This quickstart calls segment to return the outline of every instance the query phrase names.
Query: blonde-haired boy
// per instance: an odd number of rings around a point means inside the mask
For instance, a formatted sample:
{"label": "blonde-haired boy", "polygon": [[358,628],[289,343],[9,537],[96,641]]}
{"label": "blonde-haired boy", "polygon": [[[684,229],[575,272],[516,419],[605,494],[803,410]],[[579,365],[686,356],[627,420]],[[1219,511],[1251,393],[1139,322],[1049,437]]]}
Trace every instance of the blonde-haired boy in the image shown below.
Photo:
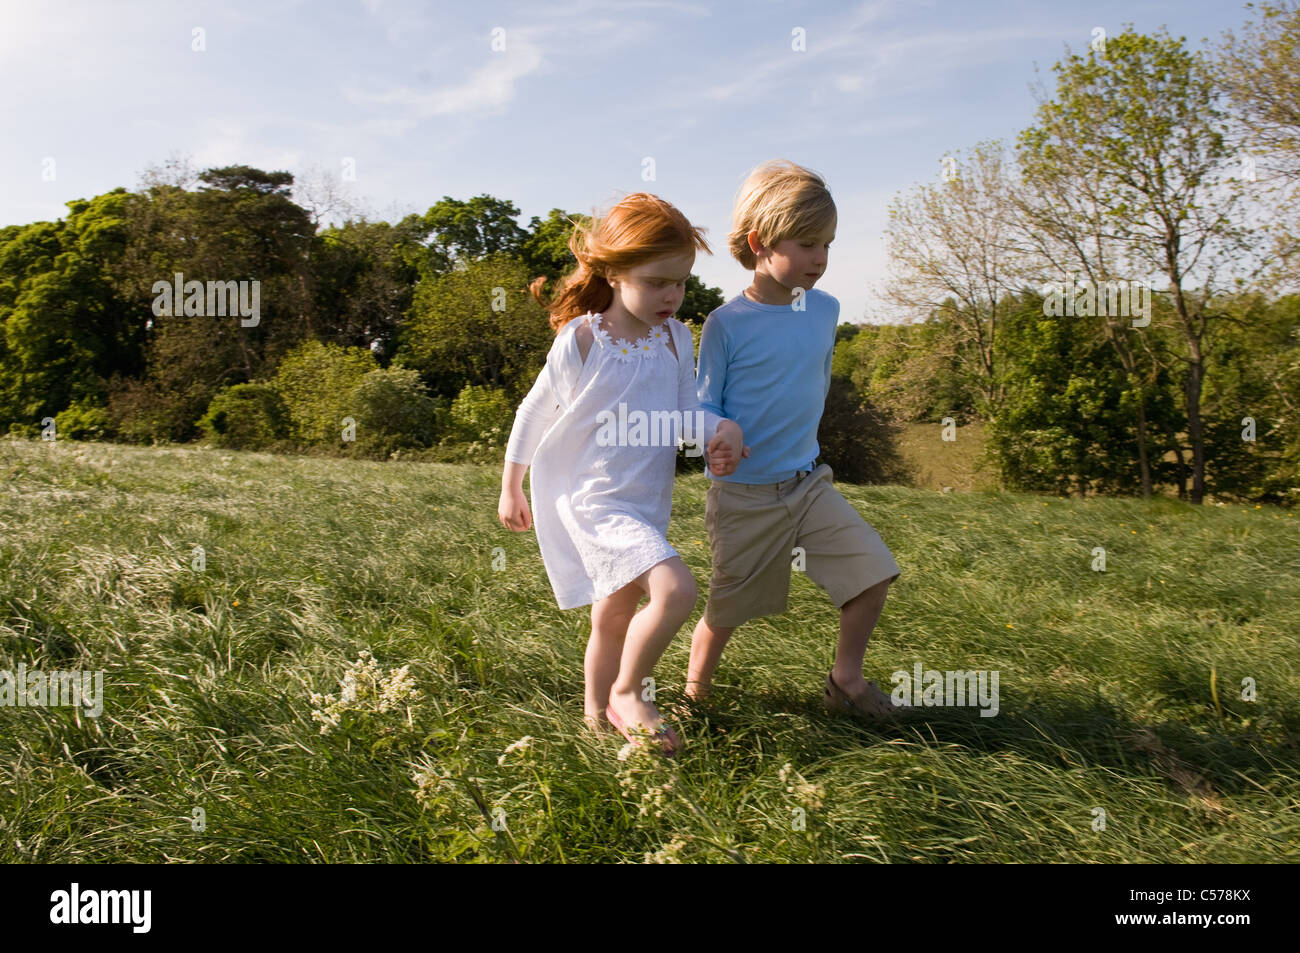
{"label": "blonde-haired boy", "polygon": [[737,195],[729,244],[732,255],[755,275],[748,289],[709,314],[701,335],[697,384],[701,406],[740,425],[748,445],[733,473],[723,478],[711,474],[705,516],[712,552],[712,572],[707,607],[693,634],[686,693],[697,700],[707,695],[724,646],[738,626],[752,618],[786,611],[792,563],[801,560],[808,577],[824,589],[840,609],[840,634],[834,665],[822,691],[827,710],[876,717],[894,715],[892,700],[861,673],[865,650],[891,584],[901,572],[885,543],[833,486],[831,467],[818,463],[817,431],[828,391],[839,310],[837,299],[812,287],[825,270],[837,223],[836,207],[821,176],[785,160],[772,160],[753,169]]}

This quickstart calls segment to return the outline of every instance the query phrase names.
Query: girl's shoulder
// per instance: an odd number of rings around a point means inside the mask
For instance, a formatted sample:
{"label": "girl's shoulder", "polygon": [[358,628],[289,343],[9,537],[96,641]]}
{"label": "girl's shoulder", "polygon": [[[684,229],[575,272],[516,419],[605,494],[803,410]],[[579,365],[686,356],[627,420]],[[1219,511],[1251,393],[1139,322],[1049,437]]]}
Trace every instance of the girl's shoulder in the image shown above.
{"label": "girl's shoulder", "polygon": [[[663,327],[667,332],[679,357],[684,353],[688,353],[694,356],[694,345],[691,330],[685,323],[674,317],[670,317],[664,322]],[[661,333],[660,338],[661,347],[665,343]]]}
{"label": "girl's shoulder", "polygon": [[582,360],[579,348],[580,335],[584,330],[589,336],[590,330],[585,316],[579,316],[568,321],[559,330],[551,347],[548,360],[559,363],[562,367],[581,366]]}
{"label": "girl's shoulder", "polygon": [[577,316],[571,319],[561,328],[556,337],[555,346],[559,348],[572,346],[575,340],[584,337],[590,339],[592,326],[590,322],[592,315],[588,314]]}
{"label": "girl's shoulder", "polygon": [[580,361],[584,362],[589,354],[594,341],[592,327],[586,315],[570,321],[568,327],[572,328],[571,337],[577,349]]}

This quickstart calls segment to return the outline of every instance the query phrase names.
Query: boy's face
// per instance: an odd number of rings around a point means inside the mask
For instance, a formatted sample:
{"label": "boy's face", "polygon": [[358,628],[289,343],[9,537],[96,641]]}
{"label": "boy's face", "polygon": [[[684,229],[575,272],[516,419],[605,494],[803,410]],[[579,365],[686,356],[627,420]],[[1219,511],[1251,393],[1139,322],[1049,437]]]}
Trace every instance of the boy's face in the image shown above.
{"label": "boy's face", "polygon": [[757,230],[750,232],[751,244],[758,259],[756,271],[763,271],[784,287],[791,289],[798,287],[810,289],[826,270],[829,248],[835,233],[833,228],[820,236],[784,239],[769,247],[760,245]]}
{"label": "boy's face", "polygon": [[625,273],[613,275],[609,279],[624,308],[638,319],[648,324],[657,324],[672,316],[681,305],[684,297],[685,286],[694,265],[695,253],[690,253],[660,258],[639,265]]}

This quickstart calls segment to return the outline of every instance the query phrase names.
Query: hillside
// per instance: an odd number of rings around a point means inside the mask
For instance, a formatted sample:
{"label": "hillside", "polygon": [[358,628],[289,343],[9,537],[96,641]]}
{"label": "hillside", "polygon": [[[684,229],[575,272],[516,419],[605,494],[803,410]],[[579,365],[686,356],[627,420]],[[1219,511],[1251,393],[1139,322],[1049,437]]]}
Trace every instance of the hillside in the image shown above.
{"label": "hillside", "polygon": [[[1174,500],[1086,499],[885,487],[844,487],[845,494],[889,544],[903,569],[866,655],[867,674],[889,690],[893,671],[976,670],[1000,673],[997,716],[969,707],[916,707],[890,728],[826,716],[819,697],[836,638],[837,612],[811,582],[795,574],[790,611],[740,628],[724,655],[712,701],[696,710],[678,706],[693,624],[708,589],[703,477],[679,477],[670,537],[701,583],[700,605],[659,666],[660,697],[687,743],[677,764],[617,760],[622,738],[585,733],[581,716],[587,610],[557,611],[532,533],[511,534],[496,523],[497,467],[361,462],[198,449],[0,441],[0,669],[101,671],[103,712],[97,719],[65,707],[0,707],[0,862],[583,861],[1251,863],[1292,859],[1300,836],[1300,528],[1293,513],[1267,508],[1194,507]],[[352,705],[341,700],[339,681],[353,662],[358,689]],[[387,709],[368,689],[415,690]],[[1105,572],[1092,571],[1095,547],[1105,548]],[[1258,700],[1241,699],[1248,678]]]}

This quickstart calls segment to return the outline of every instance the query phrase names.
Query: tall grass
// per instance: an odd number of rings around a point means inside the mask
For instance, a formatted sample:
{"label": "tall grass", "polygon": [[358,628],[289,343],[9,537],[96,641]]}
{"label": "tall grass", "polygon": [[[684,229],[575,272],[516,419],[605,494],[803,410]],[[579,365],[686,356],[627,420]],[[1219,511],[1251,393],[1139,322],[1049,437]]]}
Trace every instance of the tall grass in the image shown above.
{"label": "tall grass", "polygon": [[[1295,860],[1300,842],[1300,522],[1288,511],[1124,499],[1063,500],[1025,495],[840,487],[888,543],[902,567],[867,655],[867,674],[889,689],[893,670],[998,670],[1000,713],[983,719],[976,708],[913,707],[896,725],[867,724],[822,713],[821,687],[833,655],[839,613],[817,587],[796,572],[788,613],[742,626],[727,647],[710,702],[685,706],[680,695],[696,612],[658,668],[659,699],[687,742],[676,763],[620,754],[622,737],[585,731],[581,717],[587,610],[557,611],[532,533],[510,534],[495,519],[500,470],[488,466],[358,462],[181,448],[5,441],[0,452],[0,670],[103,670],[104,710],[98,719],[68,707],[0,707],[0,860],[7,862],[838,862],[1246,862]],[[670,538],[708,592],[703,476],[679,477]],[[1092,571],[1094,547],[1105,547],[1106,572]],[[1245,678],[1256,682],[1257,700],[1241,699]]]}

